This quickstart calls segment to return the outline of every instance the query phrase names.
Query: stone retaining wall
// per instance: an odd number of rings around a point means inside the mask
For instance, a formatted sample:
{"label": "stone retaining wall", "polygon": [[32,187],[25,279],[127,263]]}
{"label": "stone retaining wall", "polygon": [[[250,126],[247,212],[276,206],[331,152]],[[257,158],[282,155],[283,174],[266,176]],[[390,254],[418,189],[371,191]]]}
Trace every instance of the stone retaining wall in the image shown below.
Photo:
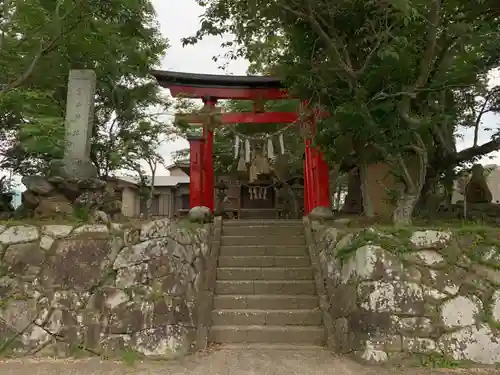
{"label": "stone retaining wall", "polygon": [[210,257],[210,226],[165,220],[159,220],[131,229],[114,225],[0,225],[0,355],[36,355],[75,356],[79,354],[89,354],[105,356],[118,356],[125,351],[147,356],[171,357],[186,353],[196,347],[199,312],[202,307],[198,302],[205,288],[207,261]]}
{"label": "stone retaining wall", "polygon": [[359,359],[373,363],[388,362],[405,362],[438,365],[459,365],[464,362],[486,365],[496,365],[500,363],[500,258],[499,233],[482,229],[402,231],[369,229],[355,231],[311,223],[305,218],[305,223],[320,267],[316,270],[322,277],[328,299],[324,305],[329,312],[331,324],[329,343],[336,352],[353,354]]}

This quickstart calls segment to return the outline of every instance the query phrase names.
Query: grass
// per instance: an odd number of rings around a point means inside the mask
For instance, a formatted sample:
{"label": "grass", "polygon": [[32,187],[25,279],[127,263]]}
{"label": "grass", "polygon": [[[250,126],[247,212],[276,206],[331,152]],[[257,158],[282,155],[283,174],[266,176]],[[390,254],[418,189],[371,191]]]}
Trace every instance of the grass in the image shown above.
{"label": "grass", "polygon": [[337,256],[341,261],[345,261],[351,254],[361,247],[368,244],[377,245],[388,251],[398,254],[413,251],[414,247],[409,240],[413,231],[408,228],[397,228],[391,227],[387,228],[383,227],[374,227],[374,231],[364,230],[358,231],[359,233],[348,246],[342,248],[338,251]]}
{"label": "grass", "polygon": [[395,226],[381,220],[373,220],[369,221],[363,217],[353,217],[349,227],[340,229],[344,235],[348,233],[356,233],[352,242],[338,251],[336,255],[341,261],[345,261],[355,251],[360,247],[368,244],[377,245],[397,255],[415,251],[415,247],[410,240],[411,236],[417,231],[434,230],[452,232],[453,238],[448,245],[454,247],[459,246],[462,253],[466,253],[474,262],[500,268],[500,265],[490,264],[495,262],[487,262],[482,260],[486,251],[497,248],[500,253],[500,231],[495,227],[472,221],[457,220],[448,222],[438,221],[431,222],[415,221],[412,225],[404,226]]}
{"label": "grass", "polygon": [[[457,228],[470,229],[489,228],[493,229],[497,227],[493,224],[485,223],[479,221],[458,219],[447,220],[431,219],[426,219],[418,217],[413,218],[412,224],[408,226],[395,226],[390,218],[388,217],[377,216],[373,218],[369,218],[364,216],[354,215],[338,215],[331,222],[333,226],[336,219],[351,219],[347,227],[354,229],[360,229],[369,227],[380,228],[397,228],[417,230],[430,229],[440,229]],[[345,228],[347,226],[341,225]]]}
{"label": "grass", "polygon": [[27,219],[18,219],[0,220],[0,225],[14,226],[15,225],[47,225],[54,224],[58,225],[79,224],[85,224],[86,222],[76,217],[69,216],[71,217],[59,217],[39,219],[25,218]]}
{"label": "grass", "polygon": [[461,361],[457,361],[437,354],[430,354],[428,355],[422,355],[418,356],[419,365],[423,367],[434,368],[445,368],[449,369],[462,367],[466,367]]}
{"label": "grass", "polygon": [[121,361],[127,365],[132,366],[134,366],[137,361],[143,358],[143,355],[136,351],[131,349],[125,349],[120,353],[120,357]]}
{"label": "grass", "polygon": [[[36,226],[45,225],[74,225],[95,224],[87,215],[83,214],[80,216],[65,216],[45,218],[29,218],[0,220],[0,225],[12,226],[19,225],[32,225]],[[143,225],[159,219],[157,218],[148,220],[136,218],[127,218],[123,221],[117,221],[116,223],[125,225],[128,227],[136,227],[140,228]],[[187,229],[195,229],[204,227],[204,224],[192,223],[187,219],[181,218],[183,219],[170,219],[174,223],[176,223],[179,227]]]}

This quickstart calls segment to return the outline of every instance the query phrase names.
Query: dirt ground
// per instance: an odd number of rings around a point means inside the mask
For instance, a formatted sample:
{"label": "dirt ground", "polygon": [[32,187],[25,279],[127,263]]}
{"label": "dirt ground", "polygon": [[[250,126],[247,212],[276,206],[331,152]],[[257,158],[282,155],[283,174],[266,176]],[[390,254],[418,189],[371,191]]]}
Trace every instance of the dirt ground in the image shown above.
{"label": "dirt ground", "polygon": [[131,364],[126,364],[120,361],[103,361],[95,358],[91,359],[74,360],[28,359],[5,360],[0,362],[0,375],[126,375],[130,374],[139,375],[202,375],[320,375],[324,374],[339,375],[419,375],[456,374],[479,375],[500,374],[500,370],[490,369],[440,369],[369,367],[360,365],[347,358],[335,356],[324,350],[283,350],[227,349],[222,348],[187,357],[179,360],[167,361],[144,361]]}

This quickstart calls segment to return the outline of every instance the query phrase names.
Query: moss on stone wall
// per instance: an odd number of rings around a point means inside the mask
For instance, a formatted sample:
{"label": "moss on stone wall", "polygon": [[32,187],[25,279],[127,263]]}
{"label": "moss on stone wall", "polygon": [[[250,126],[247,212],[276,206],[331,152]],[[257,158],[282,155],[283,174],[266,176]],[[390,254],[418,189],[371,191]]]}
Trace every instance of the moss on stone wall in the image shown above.
{"label": "moss on stone wall", "polygon": [[190,351],[193,347],[196,334],[198,296],[203,283],[205,258],[209,255],[209,225],[186,225],[182,222],[165,219],[146,223],[96,224],[40,222],[8,222],[0,225],[0,355],[32,355],[69,356],[82,355],[119,356],[128,351],[147,356],[167,358]]}
{"label": "moss on stone wall", "polygon": [[334,326],[334,349],[340,352],[354,353],[357,358],[371,362],[414,362],[418,359],[423,364],[440,364],[476,363],[495,366],[500,360],[500,234],[496,228],[474,225],[447,227],[443,226],[438,229],[409,227],[401,228],[378,226],[371,228],[349,228],[344,225],[337,228],[314,224],[313,234],[329,299],[329,310]]}

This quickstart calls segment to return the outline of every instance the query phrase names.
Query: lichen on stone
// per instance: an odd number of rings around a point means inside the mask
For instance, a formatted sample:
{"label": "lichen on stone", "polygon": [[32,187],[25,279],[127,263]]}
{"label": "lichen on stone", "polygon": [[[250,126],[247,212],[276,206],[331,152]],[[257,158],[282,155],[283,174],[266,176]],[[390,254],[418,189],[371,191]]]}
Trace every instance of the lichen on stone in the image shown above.
{"label": "lichen on stone", "polygon": [[159,220],[144,224],[137,230],[138,236],[130,238],[131,229],[105,224],[62,225],[54,224],[6,225],[0,233],[0,242],[4,248],[0,266],[0,354],[70,356],[76,354],[118,356],[125,350],[148,356],[170,358],[185,354],[192,349],[197,325],[197,303],[204,271],[200,258],[209,256],[209,224],[187,230],[174,220]]}
{"label": "lichen on stone", "polygon": [[479,227],[435,229],[431,228],[417,229],[371,228],[359,230],[332,228],[322,225],[313,230],[323,269],[328,270],[325,282],[331,305],[330,313],[334,322],[345,322],[332,331],[338,336],[331,339],[337,351],[354,353],[360,360],[374,363],[416,359],[423,363],[458,364],[462,362],[490,365],[500,362],[500,250],[498,232]]}

